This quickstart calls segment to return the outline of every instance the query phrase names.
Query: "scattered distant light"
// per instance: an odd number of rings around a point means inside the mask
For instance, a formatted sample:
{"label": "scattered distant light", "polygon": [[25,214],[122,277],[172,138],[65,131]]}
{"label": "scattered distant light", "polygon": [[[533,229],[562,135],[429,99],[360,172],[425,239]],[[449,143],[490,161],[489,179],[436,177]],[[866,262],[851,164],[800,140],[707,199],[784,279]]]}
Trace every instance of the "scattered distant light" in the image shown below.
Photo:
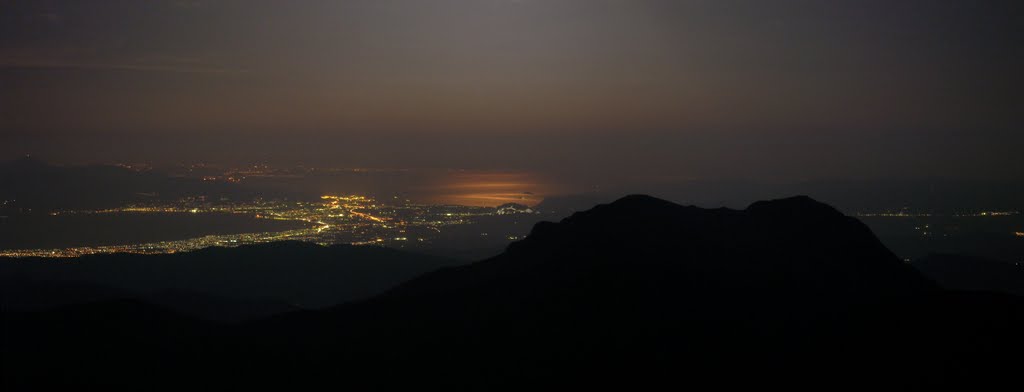
{"label": "scattered distant light", "polygon": [[[396,242],[413,240],[408,237],[409,229],[418,228],[440,233],[445,226],[472,224],[477,217],[494,215],[494,207],[482,207],[402,203],[394,204],[379,203],[371,197],[355,195],[343,196],[323,195],[320,202],[257,199],[250,202],[235,202],[219,197],[220,204],[208,204],[207,197],[185,197],[169,204],[134,204],[122,207],[98,210],[56,211],[57,215],[74,214],[154,213],[190,213],[194,214],[210,212],[237,214],[266,219],[301,222],[311,224],[305,228],[283,231],[217,235],[209,235],[179,240],[134,244],[76,247],[53,249],[0,250],[0,257],[77,257],[85,255],[117,253],[150,254],[167,254],[188,252],[210,247],[224,246],[228,247],[288,240],[325,244],[344,244],[379,246],[389,243],[399,246]],[[420,237],[414,240],[423,243],[429,243],[433,239]],[[519,240],[521,236],[501,236],[511,241]]]}

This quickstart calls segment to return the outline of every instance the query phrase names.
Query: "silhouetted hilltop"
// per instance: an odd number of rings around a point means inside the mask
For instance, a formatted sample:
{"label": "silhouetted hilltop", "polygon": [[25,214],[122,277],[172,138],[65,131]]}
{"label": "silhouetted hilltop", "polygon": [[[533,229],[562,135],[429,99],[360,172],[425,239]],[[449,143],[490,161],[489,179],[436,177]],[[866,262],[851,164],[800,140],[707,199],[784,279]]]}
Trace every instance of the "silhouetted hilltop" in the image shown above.
{"label": "silhouetted hilltop", "polygon": [[[527,238],[511,245],[504,254],[481,262],[433,272],[368,301],[340,306],[329,312],[287,315],[256,326],[257,335],[274,335],[298,326],[312,339],[276,343],[286,352],[310,353],[302,363],[317,363],[328,355],[336,362],[365,369],[365,374],[383,376],[381,370],[357,365],[373,357],[430,382],[500,388],[535,378],[587,385],[598,384],[740,385],[784,382],[805,388],[823,382],[835,389],[887,382],[897,388],[964,381],[953,374],[931,374],[934,379],[918,379],[903,372],[945,372],[964,365],[963,359],[976,358],[969,367],[996,379],[1006,368],[977,358],[995,353],[999,344],[1013,346],[1021,340],[1006,334],[1005,325],[1020,325],[1021,303],[1015,298],[947,294],[887,250],[863,224],[805,196],[755,203],[745,210],[701,209],[637,194],[575,214],[558,223],[538,223]],[[445,365],[423,365],[436,359]],[[404,354],[379,356],[376,352]]]}
{"label": "silhouetted hilltop", "polygon": [[522,279],[550,280],[560,275],[571,281],[578,281],[580,277],[608,276],[620,284],[628,278],[643,280],[655,279],[676,288],[690,290],[791,292],[803,296],[822,295],[871,297],[906,294],[935,289],[934,285],[887,250],[865,225],[805,196],[755,203],[745,210],[709,209],[680,205],[647,196],[635,195],[573,215],[558,223],[544,222],[537,224],[527,238],[510,245],[503,255],[480,263],[437,272],[401,287],[396,293],[449,290],[453,287],[490,286],[500,281],[515,288]]}
{"label": "silhouetted hilltop", "polygon": [[[71,323],[51,326],[66,310],[15,314],[5,329],[25,341],[45,340],[45,345],[17,344],[4,354],[24,359],[11,365],[17,386],[89,379],[92,387],[118,382],[137,387],[161,379],[165,386],[201,384],[213,387],[294,387],[514,389],[542,386],[698,389],[744,387],[828,390],[982,388],[1017,381],[1016,362],[1003,359],[1024,349],[1020,328],[1024,326],[1024,306],[1019,298],[1006,295],[944,291],[892,255],[863,224],[805,196],[757,203],[743,210],[689,208],[646,196],[630,196],[553,223],[539,223],[525,240],[512,244],[503,254],[477,263],[437,270],[375,297],[322,310],[294,312],[236,326],[211,328],[197,321],[179,321],[181,333],[168,338],[164,327],[144,327],[126,331],[113,326],[134,310],[74,318],[92,333],[86,340]],[[67,351],[77,358],[103,351],[103,358],[72,364],[49,361]],[[181,343],[141,352],[129,344],[150,339]],[[161,364],[159,369],[105,375],[106,369],[136,368],[147,361]],[[149,320],[158,313],[137,311]]]}
{"label": "silhouetted hilltop", "polygon": [[[727,206],[735,208],[746,206],[757,200],[768,200],[797,194],[808,195],[817,200],[822,200],[846,213],[895,211],[905,207],[914,212],[960,213],[974,209],[1017,210],[1024,208],[1024,180],[964,180],[909,178],[882,180],[818,180],[788,183],[703,179],[686,180],[646,186],[643,191],[676,202],[701,206]],[[607,189],[600,192],[548,197],[534,209],[544,212],[569,212],[585,210],[622,192],[615,189]]]}

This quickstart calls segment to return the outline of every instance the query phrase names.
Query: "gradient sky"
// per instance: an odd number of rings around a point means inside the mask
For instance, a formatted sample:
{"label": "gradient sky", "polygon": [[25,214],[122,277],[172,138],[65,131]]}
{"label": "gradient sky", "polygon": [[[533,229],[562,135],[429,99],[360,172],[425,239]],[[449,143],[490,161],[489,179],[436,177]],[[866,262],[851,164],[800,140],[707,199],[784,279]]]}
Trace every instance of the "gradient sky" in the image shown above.
{"label": "gradient sky", "polygon": [[762,179],[947,177],[956,178],[1021,178],[1024,174],[1024,15],[1016,1],[909,1],[451,0],[271,1],[110,1],[0,0],[0,158],[30,153],[57,162],[151,161],[268,162],[399,168],[449,168],[530,171],[561,178],[617,179],[736,178]]}

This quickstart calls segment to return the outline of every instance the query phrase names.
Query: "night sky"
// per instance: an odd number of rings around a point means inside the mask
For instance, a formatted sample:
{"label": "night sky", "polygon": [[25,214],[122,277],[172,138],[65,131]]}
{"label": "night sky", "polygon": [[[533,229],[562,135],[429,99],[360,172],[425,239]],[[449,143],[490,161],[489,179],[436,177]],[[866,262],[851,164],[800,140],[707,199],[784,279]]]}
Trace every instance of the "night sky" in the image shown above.
{"label": "night sky", "polygon": [[632,179],[717,178],[788,180],[823,178],[932,178],[1004,179],[1024,177],[1024,15],[1016,1],[762,1],[604,0],[120,1],[0,1],[0,158],[9,159],[29,153],[47,160],[66,163],[129,161],[311,164],[341,166],[526,171],[558,178]]}

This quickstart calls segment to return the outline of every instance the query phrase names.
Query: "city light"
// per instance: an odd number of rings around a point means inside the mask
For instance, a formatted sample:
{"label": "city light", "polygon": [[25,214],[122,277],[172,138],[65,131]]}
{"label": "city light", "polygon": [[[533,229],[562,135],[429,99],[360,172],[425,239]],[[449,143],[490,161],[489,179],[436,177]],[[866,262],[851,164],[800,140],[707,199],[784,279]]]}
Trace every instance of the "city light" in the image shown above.
{"label": "city light", "polygon": [[93,254],[120,253],[153,254],[187,252],[209,247],[231,247],[280,241],[299,241],[323,244],[383,245],[401,247],[412,239],[417,243],[429,243],[448,227],[473,223],[477,218],[500,214],[497,208],[481,207],[415,204],[403,199],[392,198],[393,203],[386,203],[367,196],[357,195],[340,196],[324,194],[318,202],[285,201],[211,202],[203,198],[189,198],[166,204],[132,205],[114,209],[56,211],[52,215],[137,213],[184,213],[188,214],[217,213],[244,214],[260,219],[303,222],[308,228],[284,231],[202,236],[183,240],[103,246],[90,246],[53,249],[25,249],[0,251],[0,257],[74,257]]}

